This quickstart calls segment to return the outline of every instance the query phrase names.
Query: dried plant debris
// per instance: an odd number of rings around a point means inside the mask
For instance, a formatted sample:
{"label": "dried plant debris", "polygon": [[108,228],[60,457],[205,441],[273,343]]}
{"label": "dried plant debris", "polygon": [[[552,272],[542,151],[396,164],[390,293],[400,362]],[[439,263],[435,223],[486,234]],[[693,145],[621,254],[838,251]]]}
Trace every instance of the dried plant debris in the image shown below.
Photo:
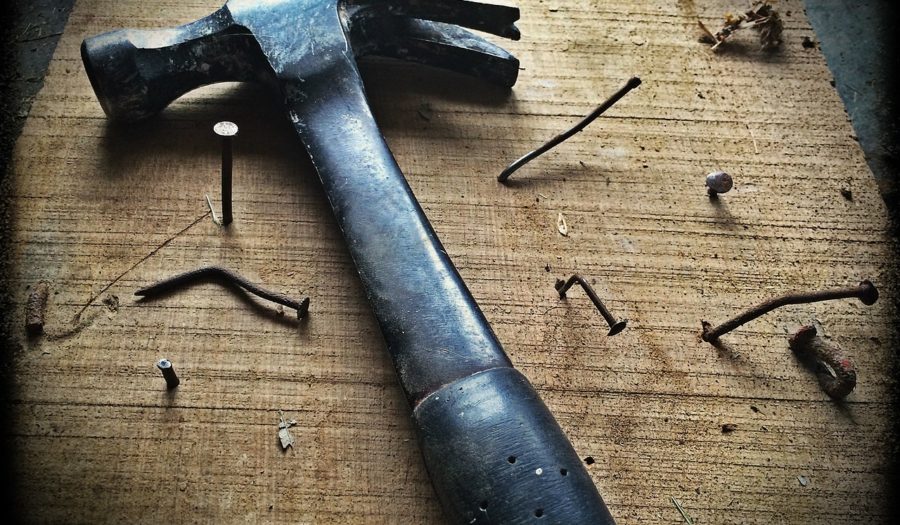
{"label": "dried plant debris", "polygon": [[286,450],[288,447],[292,447],[295,441],[295,439],[289,429],[297,424],[296,420],[285,420],[283,413],[280,409],[279,412],[279,416],[280,418],[278,436],[281,443],[282,450]]}
{"label": "dried plant debris", "polygon": [[777,48],[782,44],[783,23],[780,16],[768,0],[751,2],[749,10],[736,16],[730,13],[725,16],[723,27],[713,34],[701,21],[697,21],[703,34],[701,41],[712,45],[712,49],[716,50],[739,30],[750,28],[757,32],[761,48],[765,50],[772,50]]}
{"label": "dried plant debris", "polygon": [[679,500],[671,496],[670,495],[670,499],[674,505],[684,521],[688,525],[694,525],[695,523],[693,519],[689,516]]}

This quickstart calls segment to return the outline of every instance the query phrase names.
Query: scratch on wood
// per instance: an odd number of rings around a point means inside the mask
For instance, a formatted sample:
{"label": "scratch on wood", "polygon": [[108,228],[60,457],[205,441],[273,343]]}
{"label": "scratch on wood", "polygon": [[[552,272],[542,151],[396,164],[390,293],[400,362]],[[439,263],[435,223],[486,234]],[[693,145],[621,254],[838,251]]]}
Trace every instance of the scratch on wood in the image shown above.
{"label": "scratch on wood", "polygon": [[73,324],[78,324],[81,316],[86,309],[98,298],[120,280],[138,266],[153,256],[175,239],[189,230],[209,215],[211,211],[207,211],[197,218],[187,226],[168,238],[149,253],[136,262],[120,274],[102,289],[91,297],[88,301],[78,312],[73,318]]}

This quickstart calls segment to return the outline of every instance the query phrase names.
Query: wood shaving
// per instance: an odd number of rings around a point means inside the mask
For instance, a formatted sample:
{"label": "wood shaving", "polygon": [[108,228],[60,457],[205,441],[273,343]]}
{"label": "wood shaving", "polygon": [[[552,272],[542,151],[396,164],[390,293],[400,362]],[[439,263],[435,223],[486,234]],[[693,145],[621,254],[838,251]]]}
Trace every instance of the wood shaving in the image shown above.
{"label": "wood shaving", "polygon": [[560,212],[557,219],[557,228],[560,234],[564,236],[568,236],[568,229],[566,221],[564,215]]}

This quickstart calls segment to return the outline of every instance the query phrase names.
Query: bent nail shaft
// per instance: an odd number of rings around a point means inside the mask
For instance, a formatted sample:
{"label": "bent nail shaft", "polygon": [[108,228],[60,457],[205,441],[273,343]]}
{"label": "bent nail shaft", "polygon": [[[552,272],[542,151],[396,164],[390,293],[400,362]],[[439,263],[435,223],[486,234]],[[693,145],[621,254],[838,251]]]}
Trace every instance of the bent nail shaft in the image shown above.
{"label": "bent nail shaft", "polygon": [[556,284],[556,288],[559,294],[560,298],[566,297],[566,292],[572,285],[576,283],[580,284],[592,302],[610,327],[609,336],[615,335],[623,330],[626,326],[627,320],[616,320],[601,301],[599,297],[591,286],[583,277],[578,274],[574,274],[566,281],[558,280]]}
{"label": "bent nail shaft", "polygon": [[633,77],[625,85],[572,128],[556,136],[538,148],[515,161],[506,168],[498,177],[498,181],[502,183],[506,181],[510,176],[514,172],[535,158],[543,154],[582,130],[611,107],[633,89],[637,87],[641,84],[641,80],[637,77]]}
{"label": "bent nail shaft", "polygon": [[271,291],[254,284],[232,270],[218,266],[206,266],[176,275],[136,291],[135,295],[146,297],[157,296],[169,292],[198,281],[211,278],[218,279],[234,284],[259,297],[296,310],[298,319],[304,317],[308,311],[309,303],[308,297],[298,301],[283,294]]}
{"label": "bent nail shaft", "polygon": [[864,280],[858,286],[813,292],[803,293],[792,293],[768,300],[711,329],[710,324],[704,321],[702,339],[708,342],[713,341],[744,324],[778,308],[786,305],[801,304],[848,298],[857,298],[866,305],[873,305],[878,300],[878,292],[875,286],[868,280]]}

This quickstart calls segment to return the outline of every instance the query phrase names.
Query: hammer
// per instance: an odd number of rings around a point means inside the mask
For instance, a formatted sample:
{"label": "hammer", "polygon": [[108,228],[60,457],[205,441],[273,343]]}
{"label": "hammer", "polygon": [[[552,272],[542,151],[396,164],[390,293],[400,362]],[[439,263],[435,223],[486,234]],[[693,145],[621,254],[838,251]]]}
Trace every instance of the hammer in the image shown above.
{"label": "hammer", "polygon": [[228,0],[226,5],[205,18],[169,30],[118,30],[84,40],[81,53],[90,81],[106,114],[114,120],[133,121],[151,117],[188,90],[210,83],[226,81],[254,81],[266,84],[283,100],[290,119],[316,169],[378,321],[410,408],[430,479],[450,523],[529,523],[542,518],[548,523],[610,524],[614,521],[575,450],[531,384],[513,366],[430,225],[385,142],[369,108],[356,61],[359,56],[382,55],[449,69],[511,88],[516,81],[519,62],[511,54],[461,27],[518,40],[519,9],[459,0]]}

